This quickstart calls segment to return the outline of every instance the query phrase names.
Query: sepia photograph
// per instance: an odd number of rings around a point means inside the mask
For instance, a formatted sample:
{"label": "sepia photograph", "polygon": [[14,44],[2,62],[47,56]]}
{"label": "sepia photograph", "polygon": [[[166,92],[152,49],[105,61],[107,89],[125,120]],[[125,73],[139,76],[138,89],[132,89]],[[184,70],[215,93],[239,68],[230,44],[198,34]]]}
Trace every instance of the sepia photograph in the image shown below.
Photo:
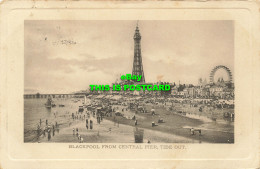
{"label": "sepia photograph", "polygon": [[[234,21],[230,20],[90,20],[24,20],[24,143],[196,143],[217,143],[234,144],[235,105],[234,52]],[[134,85],[148,86],[147,90],[130,90],[123,87]],[[149,86],[161,86],[165,85],[169,86],[169,90],[148,90]],[[113,90],[113,86],[120,86],[123,90]],[[137,82],[132,78],[141,76]],[[108,90],[101,89],[106,85]],[[128,79],[121,78],[130,76]]]}
{"label": "sepia photograph", "polygon": [[0,169],[50,169],[109,168],[120,169],[124,168],[139,169],[147,168],[170,169],[222,169],[259,168],[260,109],[259,84],[260,65],[259,52],[259,3],[251,1],[112,1],[39,1],[24,0],[20,1],[6,1],[0,4],[0,57],[0,90]]}

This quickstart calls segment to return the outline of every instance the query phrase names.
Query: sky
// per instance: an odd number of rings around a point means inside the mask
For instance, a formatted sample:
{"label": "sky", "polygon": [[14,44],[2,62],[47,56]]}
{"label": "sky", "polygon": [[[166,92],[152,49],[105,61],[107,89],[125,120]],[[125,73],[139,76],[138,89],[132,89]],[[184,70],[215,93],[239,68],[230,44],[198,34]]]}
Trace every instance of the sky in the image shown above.
{"label": "sky", "polygon": [[[87,90],[90,84],[102,84],[106,85],[115,82],[121,75],[132,72],[134,52],[134,42],[133,38],[137,21],[133,20],[121,21],[109,20],[81,21],[54,21],[28,20],[24,22],[24,56],[25,61],[24,78],[25,84],[24,89],[26,94],[34,93],[38,92],[43,93],[69,93],[81,90]],[[141,42],[141,46],[144,72],[146,82],[154,82],[163,81],[172,83],[191,84],[197,85],[199,77],[205,79],[209,82],[209,76],[210,72],[215,66],[220,65],[227,66],[234,74],[234,30],[232,21],[176,21],[172,20],[154,21],[149,21],[139,20],[138,25],[142,37]],[[215,79],[222,76],[226,78],[226,72],[220,69],[216,74]]]}

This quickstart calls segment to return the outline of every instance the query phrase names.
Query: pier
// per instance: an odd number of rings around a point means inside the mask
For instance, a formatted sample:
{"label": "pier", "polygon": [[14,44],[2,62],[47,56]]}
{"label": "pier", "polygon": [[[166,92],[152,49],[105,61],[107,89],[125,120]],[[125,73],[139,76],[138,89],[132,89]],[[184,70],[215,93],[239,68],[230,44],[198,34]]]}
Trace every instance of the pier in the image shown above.
{"label": "pier", "polygon": [[40,98],[38,99],[42,98],[46,98],[50,97],[55,98],[70,98],[79,97],[83,97],[86,95],[84,94],[42,94],[36,93],[38,94],[24,94],[24,99],[32,99],[37,98],[35,99]]}

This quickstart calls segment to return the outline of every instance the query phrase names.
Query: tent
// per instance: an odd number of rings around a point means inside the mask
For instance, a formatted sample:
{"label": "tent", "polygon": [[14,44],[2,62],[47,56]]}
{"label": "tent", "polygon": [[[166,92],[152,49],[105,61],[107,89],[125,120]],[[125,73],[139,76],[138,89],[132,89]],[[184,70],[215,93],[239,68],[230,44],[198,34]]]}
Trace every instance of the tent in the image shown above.
{"label": "tent", "polygon": [[102,95],[99,95],[96,97],[96,99],[100,99],[106,96]]}
{"label": "tent", "polygon": [[118,100],[122,99],[122,96],[118,95],[116,95],[110,98],[113,100]]}

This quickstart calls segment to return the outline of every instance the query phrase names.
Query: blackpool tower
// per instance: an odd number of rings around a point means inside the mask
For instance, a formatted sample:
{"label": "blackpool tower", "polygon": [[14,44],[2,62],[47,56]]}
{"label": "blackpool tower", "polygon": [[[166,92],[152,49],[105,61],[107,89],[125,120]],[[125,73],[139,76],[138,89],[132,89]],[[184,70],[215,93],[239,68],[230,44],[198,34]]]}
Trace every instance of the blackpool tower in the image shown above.
{"label": "blackpool tower", "polygon": [[141,35],[139,31],[138,24],[137,22],[137,24],[134,36],[134,59],[133,64],[132,75],[142,75],[141,83],[145,83],[145,78],[143,68],[142,62],[141,47]]}

